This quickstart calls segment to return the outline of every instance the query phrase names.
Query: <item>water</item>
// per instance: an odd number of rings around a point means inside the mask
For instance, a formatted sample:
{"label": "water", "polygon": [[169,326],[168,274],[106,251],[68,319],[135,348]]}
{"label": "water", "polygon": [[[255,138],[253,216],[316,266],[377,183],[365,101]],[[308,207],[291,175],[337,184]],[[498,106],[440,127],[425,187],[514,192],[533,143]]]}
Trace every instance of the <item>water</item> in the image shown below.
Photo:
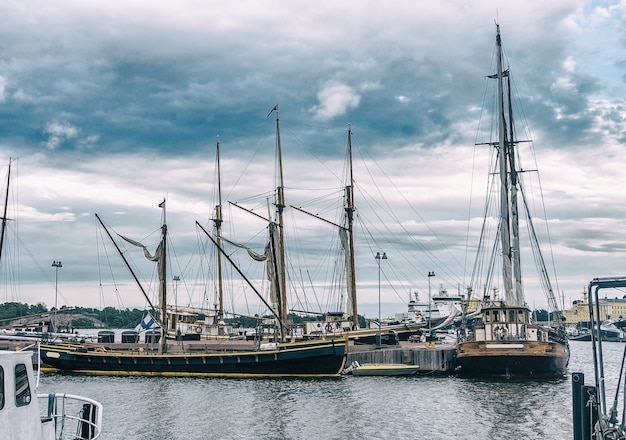
{"label": "water", "polygon": [[[104,404],[104,423],[103,440],[246,439],[397,439],[572,439],[571,377],[548,381],[474,380],[455,377],[425,376],[391,378],[346,376],[338,379],[300,380],[93,377],[49,374],[42,375],[39,392],[65,392],[94,398]],[[592,385],[594,381],[591,346],[590,342],[572,342],[569,372],[585,372],[585,384]],[[604,343],[604,352],[608,398],[612,401],[624,343]]]}

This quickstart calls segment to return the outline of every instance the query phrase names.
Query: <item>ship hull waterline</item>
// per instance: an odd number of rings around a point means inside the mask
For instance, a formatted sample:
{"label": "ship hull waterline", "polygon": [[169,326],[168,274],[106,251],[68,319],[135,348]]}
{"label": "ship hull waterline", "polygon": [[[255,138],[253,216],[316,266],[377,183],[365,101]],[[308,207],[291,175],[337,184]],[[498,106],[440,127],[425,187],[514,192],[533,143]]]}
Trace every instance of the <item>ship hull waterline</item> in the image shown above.
{"label": "ship hull waterline", "polygon": [[490,341],[486,342],[468,342],[459,344],[457,352],[457,363],[460,375],[465,376],[536,377],[560,377],[566,375],[569,358],[569,348],[561,344],[550,342],[528,342],[504,343]]}
{"label": "ship hull waterline", "polygon": [[68,373],[99,375],[146,376],[192,376],[217,377],[339,377],[345,365],[347,344],[345,339],[281,344],[278,349],[270,350],[231,352],[163,354],[112,351],[106,352],[98,352],[78,346],[41,345],[41,360],[46,366]]}

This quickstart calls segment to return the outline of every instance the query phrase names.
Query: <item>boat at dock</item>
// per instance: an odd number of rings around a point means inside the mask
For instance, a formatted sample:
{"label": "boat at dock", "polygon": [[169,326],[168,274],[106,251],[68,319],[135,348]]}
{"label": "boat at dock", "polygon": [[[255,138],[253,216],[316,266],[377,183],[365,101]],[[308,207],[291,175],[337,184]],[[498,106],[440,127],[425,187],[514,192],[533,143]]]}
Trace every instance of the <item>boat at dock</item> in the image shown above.
{"label": "boat at dock", "polygon": [[351,374],[355,376],[409,376],[417,374],[419,370],[419,366],[415,365],[397,364],[364,364],[362,365],[355,361],[352,364],[347,374]]}
{"label": "boat at dock", "polygon": [[[167,278],[168,272],[167,245],[166,200],[159,204],[162,214],[161,239],[153,254],[140,242],[118,235],[124,241],[142,249],[147,259],[158,264],[158,303],[156,308],[145,291],[113,236],[96,213],[96,217],[132,274],[151,309],[152,315],[160,331],[157,351],[147,350],[140,347],[136,350],[109,350],[105,347],[92,344],[47,344],[41,346],[41,360],[49,366],[63,371],[88,374],[121,375],[233,377],[338,377],[343,370],[346,358],[347,337],[332,335],[296,341],[288,314],[283,218],[284,200],[282,175],[275,194],[275,219],[266,218],[268,235],[264,254],[255,253],[248,248],[248,254],[254,253],[253,259],[264,263],[267,268],[270,301],[266,299],[222,247],[226,240],[219,232],[211,234],[200,223],[195,222],[200,232],[209,238],[221,256],[227,260],[238,273],[272,316],[273,332],[270,339],[258,340],[252,345],[240,350],[208,350],[191,353],[170,351],[168,343],[168,331],[176,330],[168,312]],[[277,139],[280,139],[279,132],[278,105],[269,113],[276,112]],[[221,322],[224,312],[220,305],[216,318]],[[278,163],[282,164],[280,149]]]}
{"label": "boat at dock", "polygon": [[[487,200],[487,207],[499,206],[492,217],[486,208],[479,244],[472,285],[482,292],[482,304],[479,313],[464,317],[457,348],[457,361],[462,375],[480,376],[529,377],[557,377],[565,375],[570,355],[568,341],[564,326],[532,220],[526,193],[523,187],[521,167],[518,146],[522,141],[517,139],[513,117],[511,78],[510,69],[504,67],[502,43],[499,25],[496,23],[497,72],[487,77],[496,81],[497,103],[496,117],[498,122],[490,126],[498,128],[496,140],[483,143],[496,149],[496,160],[490,174],[493,178],[490,195],[499,196],[499,203]],[[547,325],[531,321],[531,312],[525,301],[522,278],[520,235],[520,207],[529,230],[530,245],[542,279],[538,281],[544,288],[552,319]],[[497,280],[495,263],[498,253],[501,257],[502,280]],[[488,231],[497,231],[492,243],[487,243]],[[480,269],[485,269],[484,278],[479,279]]]}
{"label": "boat at dock", "polygon": [[437,327],[446,321],[451,317],[453,318],[460,314],[462,310],[463,299],[460,295],[454,296],[450,296],[444,287],[440,286],[437,293],[428,301],[420,301],[419,294],[414,291],[414,297],[409,301],[406,313],[397,313],[395,319],[397,323],[401,322],[408,323],[419,323],[429,327]]}
{"label": "boat at dock", "polygon": [[[596,333],[601,340],[605,342],[626,342],[626,332],[623,330],[626,325],[626,320],[605,320],[600,323],[600,329]],[[568,339],[575,341],[591,341],[592,333],[588,327],[577,331],[576,335],[570,335]]]}
{"label": "boat at dock", "polygon": [[[102,344],[87,343],[83,344],[42,344],[40,349],[42,362],[49,367],[63,371],[75,373],[101,375],[238,377],[335,377],[340,375],[344,367],[347,342],[345,338],[328,338],[305,341],[291,342],[284,336],[277,338],[277,342],[248,346],[238,350],[209,350],[193,352],[169,352],[168,343],[164,329],[168,328],[166,304],[166,258],[167,226],[164,222],[161,228],[162,234],[161,241],[154,255],[145,250],[149,259],[158,263],[160,284],[160,296],[159,313],[155,318],[161,330],[155,350],[147,350],[140,346],[132,350],[108,349]],[[165,210],[165,202],[158,205]]]}
{"label": "boat at dock", "polygon": [[0,437],[4,440],[96,440],[101,436],[103,408],[102,404],[92,399],[75,395],[56,393],[35,395],[37,382],[33,369],[33,351],[0,351],[0,420]]}
{"label": "boat at dock", "polygon": [[270,343],[246,350],[219,350],[178,353],[151,352],[140,348],[131,351],[123,350],[107,350],[95,345],[41,345],[42,361],[49,366],[62,371],[82,374],[132,376],[188,376],[240,378],[253,377],[277,378],[282,377],[338,377],[345,364],[346,340],[338,338],[290,343]]}

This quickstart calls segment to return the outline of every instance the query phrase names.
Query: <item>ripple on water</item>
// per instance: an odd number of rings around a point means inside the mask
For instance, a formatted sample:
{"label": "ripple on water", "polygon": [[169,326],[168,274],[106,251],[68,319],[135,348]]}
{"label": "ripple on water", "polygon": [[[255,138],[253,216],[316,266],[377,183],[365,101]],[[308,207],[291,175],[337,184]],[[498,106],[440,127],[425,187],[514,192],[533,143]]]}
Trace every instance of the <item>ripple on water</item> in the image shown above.
{"label": "ripple on water", "polygon": [[[92,397],[104,403],[104,440],[277,439],[446,439],[459,437],[464,439],[521,438],[526,439],[571,439],[571,377],[552,381],[472,380],[452,376],[378,377],[347,377],[322,380],[295,380],[171,378],[96,377],[61,375],[43,375],[39,392],[64,392]],[[578,342],[572,344],[570,372],[583,371],[587,384],[592,384],[594,376],[590,343]],[[607,395],[613,397],[624,345],[615,343],[603,346],[606,369]]]}

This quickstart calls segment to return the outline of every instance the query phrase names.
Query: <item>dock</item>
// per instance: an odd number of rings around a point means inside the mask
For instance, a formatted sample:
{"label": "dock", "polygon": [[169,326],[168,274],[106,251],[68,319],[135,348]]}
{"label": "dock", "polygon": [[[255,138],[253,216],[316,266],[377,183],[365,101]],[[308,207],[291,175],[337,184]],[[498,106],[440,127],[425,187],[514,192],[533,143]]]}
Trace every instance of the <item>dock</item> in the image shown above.
{"label": "dock", "polygon": [[448,374],[453,372],[456,368],[456,345],[447,343],[418,343],[401,341],[399,346],[384,345],[378,348],[374,345],[356,345],[349,343],[346,365],[350,365],[355,361],[362,365],[365,364],[398,364],[415,365],[419,367],[418,374],[436,373],[441,374]]}

